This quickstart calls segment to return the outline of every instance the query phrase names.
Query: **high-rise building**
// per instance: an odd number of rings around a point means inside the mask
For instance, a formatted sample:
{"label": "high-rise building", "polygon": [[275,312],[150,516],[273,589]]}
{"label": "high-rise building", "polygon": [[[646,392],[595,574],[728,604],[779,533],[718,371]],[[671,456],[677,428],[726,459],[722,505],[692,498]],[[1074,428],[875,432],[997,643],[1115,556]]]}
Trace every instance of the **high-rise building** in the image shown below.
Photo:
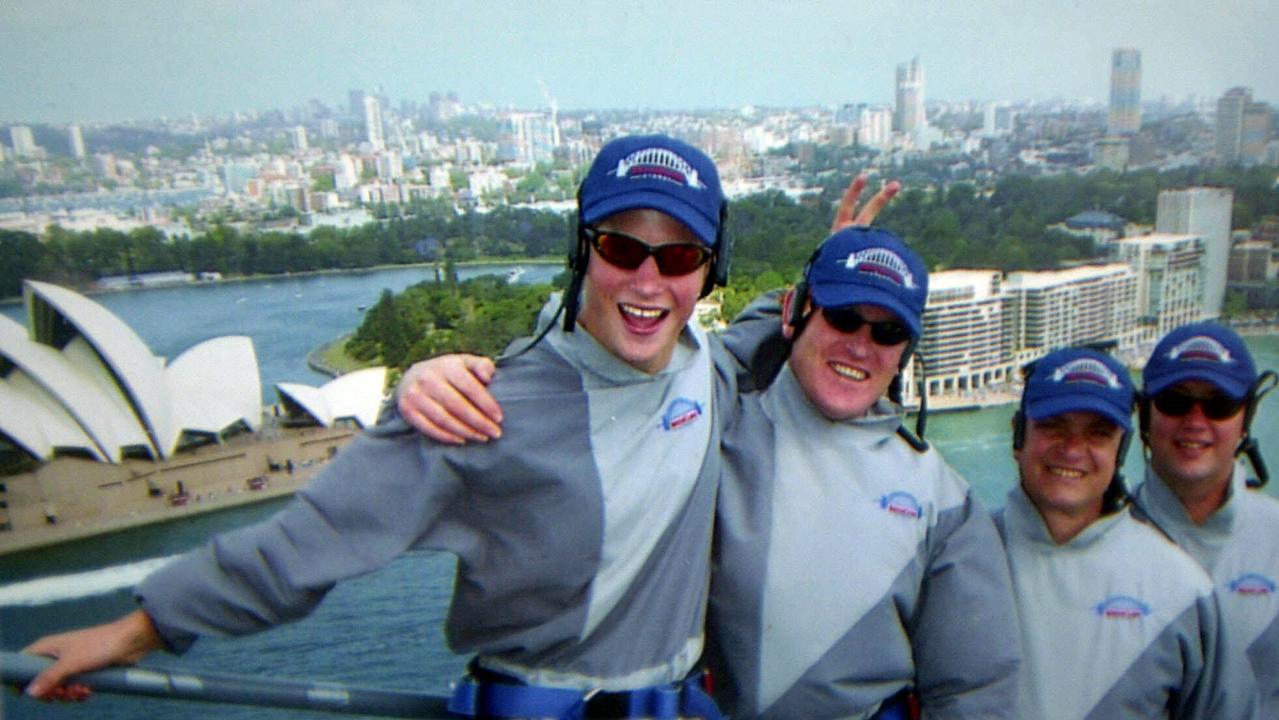
{"label": "high-rise building", "polygon": [[366,140],[375,151],[383,150],[386,146],[385,142],[380,101],[376,96],[366,95],[363,99]]}
{"label": "high-rise building", "polygon": [[1243,119],[1246,107],[1252,101],[1251,90],[1245,87],[1235,87],[1228,90],[1217,102],[1215,143],[1218,160],[1226,165],[1239,163],[1242,138]]}
{"label": "high-rise building", "polygon": [[1141,126],[1141,59],[1140,50],[1135,48],[1118,48],[1113,51],[1112,60],[1108,131],[1112,135],[1130,135],[1139,131]]}
{"label": "high-rise building", "polygon": [[1015,128],[1016,112],[1007,102],[990,102],[983,107],[983,125],[982,134],[987,137],[999,137],[1011,134]]}
{"label": "high-rise building", "polygon": [[1253,101],[1251,88],[1235,87],[1228,90],[1217,102],[1216,131],[1216,151],[1219,162],[1230,165],[1239,164],[1252,165],[1266,161],[1269,142],[1273,132],[1273,113],[1268,104]]}
{"label": "high-rise building", "polygon": [[[929,280],[929,294],[923,318],[924,332],[917,354],[926,372],[926,390],[930,398],[960,397],[1018,379],[1016,369],[1058,348],[1087,343],[1113,343],[1122,349],[1132,349],[1137,341],[1137,276],[1129,265],[1117,262],[1044,272],[1015,272],[1004,276],[1000,270],[956,270],[934,273]],[[903,386],[917,386],[912,376]]]}
{"label": "high-rise building", "polygon": [[1137,277],[1137,295],[1136,300],[1138,331],[1138,341],[1144,345],[1152,345],[1160,338],[1175,327],[1203,319],[1202,292],[1203,239],[1197,235],[1156,233],[1147,235],[1116,240],[1119,258],[1131,265]]}
{"label": "high-rise building", "polygon": [[308,140],[306,128],[300,125],[293,127],[290,131],[290,137],[293,149],[296,151],[304,151],[308,149]]}
{"label": "high-rise building", "polygon": [[14,153],[17,158],[35,157],[36,153],[36,146],[30,126],[18,125],[10,126],[10,138]]}
{"label": "high-rise building", "polygon": [[349,90],[348,95],[348,106],[347,111],[350,118],[359,118],[363,116],[364,110],[364,102],[366,94],[363,90]]}
{"label": "high-rise building", "polygon": [[1036,359],[1053,350],[1067,346],[1112,341],[1125,348],[1135,345],[1137,324],[1137,279],[1132,269],[1124,262],[1076,267],[1058,271],[1010,273],[1005,284],[1009,299],[1007,333],[1015,353],[1018,366]]}
{"label": "high-rise building", "polygon": [[77,159],[82,160],[86,158],[86,151],[83,139],[81,128],[78,124],[71,124],[68,129],[68,136],[70,149],[73,156]]}
{"label": "high-rise building", "polygon": [[908,63],[898,64],[896,71],[896,101],[893,130],[904,133],[913,133],[926,124],[924,100],[925,85],[923,68],[917,56]]}
{"label": "high-rise building", "polygon": [[[1002,290],[1002,273],[997,270],[951,270],[931,274],[923,323],[924,330],[918,352],[926,372],[928,397],[934,397],[963,394],[1008,381],[1013,368],[1013,356],[1008,334],[1004,333],[1006,297]],[[915,388],[918,384],[910,377],[902,386]]]}
{"label": "high-rise building", "polygon": [[1203,275],[1201,282],[1203,315],[1209,319],[1220,316],[1224,299],[1231,240],[1233,190],[1228,188],[1197,187],[1160,191],[1158,198],[1155,231],[1159,233],[1195,235],[1203,240]]}

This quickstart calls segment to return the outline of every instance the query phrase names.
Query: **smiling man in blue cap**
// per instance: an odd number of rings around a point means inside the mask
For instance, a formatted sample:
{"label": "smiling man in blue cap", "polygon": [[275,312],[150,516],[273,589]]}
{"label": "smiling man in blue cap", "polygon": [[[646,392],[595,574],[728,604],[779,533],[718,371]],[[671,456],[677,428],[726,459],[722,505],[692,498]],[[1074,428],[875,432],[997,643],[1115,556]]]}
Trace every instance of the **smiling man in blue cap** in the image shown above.
{"label": "smiling man in blue cap", "polygon": [[463,716],[518,718],[718,717],[692,671],[701,655],[714,504],[720,473],[718,408],[736,395],[731,374],[717,381],[722,372],[702,330],[690,321],[697,299],[725,277],[728,250],[722,239],[725,200],[714,164],[704,153],[675,138],[654,135],[619,138],[602,147],[580,189],[578,235],[569,259],[574,279],[561,307],[563,327],[552,318],[558,303],[552,299],[541,321],[543,336],[507,361],[490,387],[508,411],[503,442],[458,448],[423,439],[398,417],[378,426],[343,449],[280,514],[258,525],[229,533],[157,570],[135,589],[140,609],[113,623],[43,638],[27,650],[58,659],[27,687],[33,696],[75,698],[61,683],[72,673],[134,661],[154,649],[184,650],[204,634],[247,634],[299,618],[314,608],[337,581],[380,568],[407,549],[436,549],[456,554],[459,568],[445,629],[452,650],[474,654],[469,676],[458,682],[451,709]]}
{"label": "smiling man in blue cap", "polygon": [[1255,693],[1248,671],[1223,645],[1217,599],[1207,574],[1154,527],[1134,516],[1119,471],[1131,437],[1135,391],[1125,366],[1108,356],[1088,348],[1055,350],[1033,364],[1025,383],[1021,404],[1013,419],[1013,452],[1021,478],[997,519],[1013,576],[1024,656],[1018,716],[1045,720],[1091,718],[1255,718]]}
{"label": "smiling man in blue cap", "polygon": [[[1244,655],[1256,677],[1263,704],[1263,718],[1279,717],[1279,502],[1258,489],[1267,477],[1249,429],[1261,399],[1271,386],[1273,373],[1258,373],[1251,353],[1237,333],[1220,323],[1206,322],[1177,327],[1158,343],[1144,369],[1141,406],[1142,438],[1148,451],[1147,472],[1136,498],[1152,519],[1212,575],[1220,599],[1227,638],[1233,650]],[[1240,456],[1251,459],[1258,478],[1250,480]]]}
{"label": "smiling man in blue cap", "polygon": [[744,395],[723,443],[724,477],[717,509],[716,550],[708,628],[719,699],[734,718],[908,718],[918,711],[928,718],[1016,718],[1017,671],[1020,657],[1008,570],[992,520],[965,480],[948,466],[939,453],[905,429],[899,379],[921,338],[929,275],[921,258],[896,235],[883,229],[853,227],[834,233],[821,244],[783,304],[783,331],[792,346],[785,366],[765,392]]}

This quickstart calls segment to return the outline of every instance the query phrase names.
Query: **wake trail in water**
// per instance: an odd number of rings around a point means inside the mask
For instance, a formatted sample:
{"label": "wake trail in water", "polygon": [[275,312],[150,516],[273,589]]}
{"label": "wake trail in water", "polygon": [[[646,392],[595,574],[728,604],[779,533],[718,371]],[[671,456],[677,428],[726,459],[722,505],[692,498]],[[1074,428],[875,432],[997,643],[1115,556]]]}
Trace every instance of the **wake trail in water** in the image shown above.
{"label": "wake trail in water", "polygon": [[0,586],[0,606],[36,606],[108,593],[119,589],[132,587],[153,571],[177,555],[142,560],[95,570],[30,579]]}

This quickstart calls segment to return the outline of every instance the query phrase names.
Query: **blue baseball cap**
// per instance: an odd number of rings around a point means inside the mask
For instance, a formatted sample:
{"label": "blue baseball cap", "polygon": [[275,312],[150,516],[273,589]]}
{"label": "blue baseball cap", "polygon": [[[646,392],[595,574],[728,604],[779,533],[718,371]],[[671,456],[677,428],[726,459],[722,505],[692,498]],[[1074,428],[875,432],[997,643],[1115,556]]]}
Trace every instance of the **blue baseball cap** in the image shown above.
{"label": "blue baseball cap", "polygon": [[1070,412],[1093,412],[1110,420],[1127,432],[1132,430],[1132,412],[1134,404],[1135,390],[1127,369],[1115,359],[1101,352],[1077,348],[1067,348],[1051,352],[1036,362],[1024,385],[1023,400],[1026,416],[1036,421]]}
{"label": "blue baseball cap", "polygon": [[1257,371],[1252,357],[1241,337],[1227,326],[1212,322],[1201,322],[1181,326],[1169,332],[1156,346],[1143,371],[1143,386],[1145,394],[1154,395],[1183,381],[1198,380],[1210,382],[1223,392],[1238,401],[1247,397],[1257,381]]}
{"label": "blue baseball cap", "polygon": [[804,279],[813,302],[820,307],[839,307],[857,304],[868,304],[881,306],[893,312],[909,327],[912,337],[917,339],[922,333],[922,319],[927,297],[928,273],[923,261],[895,234],[884,229],[856,226],[838,231],[824,240],[806,269]]}
{"label": "blue baseball cap", "polygon": [[581,187],[579,198],[579,207],[582,224],[591,225],[609,216],[629,210],[645,208],[658,210],[682,222],[708,246],[715,247],[720,234],[723,207],[726,203],[716,166],[706,154],[685,142],[663,135],[624,136],[606,143],[595,158]]}

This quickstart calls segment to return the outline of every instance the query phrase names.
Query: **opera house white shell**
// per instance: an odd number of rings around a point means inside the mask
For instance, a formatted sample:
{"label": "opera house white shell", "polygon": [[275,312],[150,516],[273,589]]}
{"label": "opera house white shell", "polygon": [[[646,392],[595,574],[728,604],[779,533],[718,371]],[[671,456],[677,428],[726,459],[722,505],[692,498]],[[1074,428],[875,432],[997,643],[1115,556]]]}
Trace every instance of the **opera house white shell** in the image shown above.
{"label": "opera house white shell", "polygon": [[[259,430],[263,418],[260,372],[251,338],[240,336],[218,337],[199,343],[169,362],[155,355],[130,327],[104,307],[79,294],[56,285],[28,280],[23,285],[30,329],[0,315],[0,435],[42,462],[64,454],[116,463],[127,457],[167,459],[188,442],[216,442],[236,430]],[[340,420],[367,426],[374,422],[382,399],[386,368],[373,368],[338,378],[321,388],[281,383],[276,389],[287,408],[301,411],[316,424],[331,427]]]}

